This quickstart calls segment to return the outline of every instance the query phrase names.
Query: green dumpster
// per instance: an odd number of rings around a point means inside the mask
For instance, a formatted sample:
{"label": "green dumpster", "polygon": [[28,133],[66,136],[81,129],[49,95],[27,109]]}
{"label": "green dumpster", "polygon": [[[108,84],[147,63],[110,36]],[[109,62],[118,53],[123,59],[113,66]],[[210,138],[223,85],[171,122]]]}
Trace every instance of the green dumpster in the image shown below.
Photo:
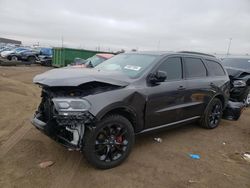
{"label": "green dumpster", "polygon": [[107,52],[93,51],[80,49],[64,48],[53,48],[53,55],[52,62],[52,66],[57,67],[62,67],[66,66],[74,61],[75,58],[79,58],[86,59],[93,56],[98,53],[109,53],[111,52]]}

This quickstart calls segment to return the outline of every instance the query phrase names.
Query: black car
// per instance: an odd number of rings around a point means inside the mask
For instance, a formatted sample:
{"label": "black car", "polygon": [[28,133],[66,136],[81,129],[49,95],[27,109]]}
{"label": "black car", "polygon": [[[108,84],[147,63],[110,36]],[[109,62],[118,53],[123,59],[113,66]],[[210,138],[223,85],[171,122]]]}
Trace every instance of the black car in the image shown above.
{"label": "black car", "polygon": [[135,135],[180,124],[199,121],[203,128],[213,129],[218,126],[221,120],[222,112],[226,105],[229,97],[230,82],[227,73],[221,65],[219,60],[210,55],[192,52],[178,53],[152,52],[137,52],[120,54],[106,61],[92,69],[75,69],[69,68],[55,69],[36,76],[33,81],[42,87],[42,101],[32,121],[33,125],[47,135],[71,149],[83,151],[88,161],[97,168],[105,169],[114,167],[122,163],[128,156],[134,143]]}
{"label": "black car", "polygon": [[250,104],[250,86],[249,88],[250,82],[250,57],[248,56],[238,56],[236,57],[226,57],[222,59],[222,63],[223,65],[226,69],[230,78],[231,82],[231,91],[230,98],[234,101],[241,102],[245,102],[248,107]]}
{"label": "black car", "polygon": [[26,61],[30,63],[35,63],[37,60],[38,54],[39,56],[39,51],[32,49],[25,49],[21,50],[17,52],[16,51],[10,54],[6,57],[9,60],[16,61],[20,60],[18,61]]}

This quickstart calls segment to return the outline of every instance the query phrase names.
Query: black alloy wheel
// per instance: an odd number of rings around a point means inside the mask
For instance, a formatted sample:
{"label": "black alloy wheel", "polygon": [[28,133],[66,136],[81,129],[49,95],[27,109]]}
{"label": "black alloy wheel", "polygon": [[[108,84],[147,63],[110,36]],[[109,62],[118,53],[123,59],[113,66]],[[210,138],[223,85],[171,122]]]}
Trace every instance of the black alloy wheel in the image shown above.
{"label": "black alloy wheel", "polygon": [[209,122],[211,127],[216,127],[218,124],[220,120],[222,111],[221,106],[218,102],[217,104],[216,104],[213,106],[209,116]]}
{"label": "black alloy wheel", "polygon": [[214,98],[209,104],[204,114],[202,119],[201,120],[201,126],[205,128],[211,129],[216,128],[219,124],[221,120],[223,107],[222,104],[221,100],[217,98]]}
{"label": "black alloy wheel", "polygon": [[99,133],[96,138],[95,145],[95,152],[98,158],[102,161],[108,162],[117,160],[118,159],[125,153],[128,148],[128,133],[126,129],[120,125],[109,124],[104,127]]}
{"label": "black alloy wheel", "polygon": [[98,168],[105,169],[112,168],[119,165],[126,159],[129,154],[134,143],[134,133],[133,128],[131,124],[125,117],[118,115],[111,115],[101,121],[93,131],[87,131],[85,137],[85,143],[84,152],[87,160],[93,165]]}

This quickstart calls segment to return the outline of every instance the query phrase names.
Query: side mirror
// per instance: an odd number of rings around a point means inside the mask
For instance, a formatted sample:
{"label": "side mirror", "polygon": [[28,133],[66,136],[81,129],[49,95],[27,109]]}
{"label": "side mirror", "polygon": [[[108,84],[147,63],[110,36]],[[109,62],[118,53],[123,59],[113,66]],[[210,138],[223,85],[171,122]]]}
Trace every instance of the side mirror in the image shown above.
{"label": "side mirror", "polygon": [[167,73],[163,71],[158,71],[155,73],[150,75],[149,80],[152,84],[154,84],[160,82],[164,82],[165,81],[167,77]]}

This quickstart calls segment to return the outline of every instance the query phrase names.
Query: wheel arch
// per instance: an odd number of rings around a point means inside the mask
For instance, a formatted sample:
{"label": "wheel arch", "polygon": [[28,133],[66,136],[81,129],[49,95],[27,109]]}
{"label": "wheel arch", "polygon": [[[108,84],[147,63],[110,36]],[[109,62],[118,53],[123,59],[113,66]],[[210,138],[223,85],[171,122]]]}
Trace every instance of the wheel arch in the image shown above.
{"label": "wheel arch", "polygon": [[134,130],[136,133],[139,128],[138,125],[138,118],[136,112],[132,108],[125,106],[119,106],[112,108],[108,110],[107,110],[101,114],[100,114],[98,118],[100,122],[102,120],[109,115],[113,114],[117,114],[122,116],[128,119],[132,125],[134,129]]}
{"label": "wheel arch", "polygon": [[[222,102],[222,106],[224,109],[226,105],[225,102],[226,102],[225,98],[222,94],[218,94],[216,95],[215,95],[213,99],[216,98],[217,98]],[[212,100],[211,99],[211,101],[212,101]]]}

